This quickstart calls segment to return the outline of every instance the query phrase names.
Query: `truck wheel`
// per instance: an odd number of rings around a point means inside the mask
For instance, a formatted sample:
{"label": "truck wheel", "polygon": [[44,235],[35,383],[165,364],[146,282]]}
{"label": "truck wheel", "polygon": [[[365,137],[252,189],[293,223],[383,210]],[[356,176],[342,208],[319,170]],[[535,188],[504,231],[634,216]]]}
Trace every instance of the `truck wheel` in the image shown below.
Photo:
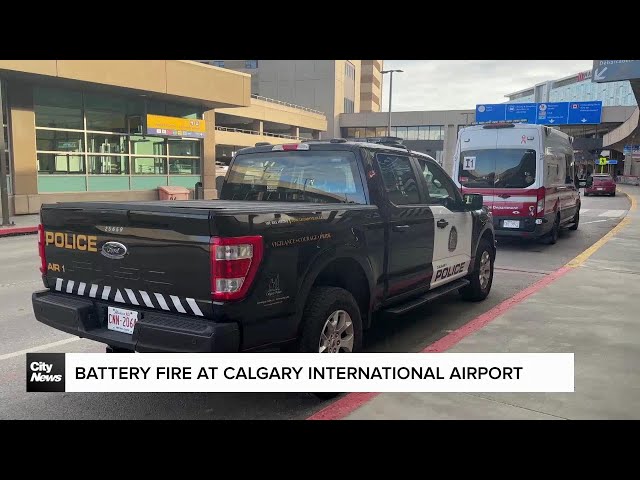
{"label": "truck wheel", "polygon": [[491,289],[494,269],[494,260],[495,256],[490,244],[486,239],[482,239],[479,243],[472,272],[469,277],[470,284],[460,289],[460,293],[465,300],[472,301],[482,301],[487,297]]}
{"label": "truck wheel", "polygon": [[574,231],[578,229],[580,216],[579,211],[577,211],[574,217],[573,222],[573,223],[569,229]]}
{"label": "truck wheel", "polygon": [[[360,310],[353,296],[347,291],[341,288],[331,287],[314,287],[310,294],[303,315],[303,327],[298,349],[302,353],[351,353],[360,351],[362,341],[362,324]],[[324,400],[336,397],[340,393],[324,392],[313,393],[317,397]]]}

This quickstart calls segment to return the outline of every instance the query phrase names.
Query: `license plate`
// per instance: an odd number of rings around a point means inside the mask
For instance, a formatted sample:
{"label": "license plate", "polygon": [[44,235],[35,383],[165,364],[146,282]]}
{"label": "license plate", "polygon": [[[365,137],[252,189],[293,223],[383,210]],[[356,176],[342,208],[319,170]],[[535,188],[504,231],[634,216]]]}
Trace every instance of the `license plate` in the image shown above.
{"label": "license plate", "polygon": [[504,220],[503,223],[503,227],[506,228],[519,228],[520,226],[520,221],[518,220]]}
{"label": "license plate", "polygon": [[604,189],[600,187],[597,187],[597,190],[601,190],[600,191]]}
{"label": "license plate", "polygon": [[114,307],[108,307],[108,319],[107,326],[109,330],[130,334],[133,334],[135,325],[138,319],[138,312]]}

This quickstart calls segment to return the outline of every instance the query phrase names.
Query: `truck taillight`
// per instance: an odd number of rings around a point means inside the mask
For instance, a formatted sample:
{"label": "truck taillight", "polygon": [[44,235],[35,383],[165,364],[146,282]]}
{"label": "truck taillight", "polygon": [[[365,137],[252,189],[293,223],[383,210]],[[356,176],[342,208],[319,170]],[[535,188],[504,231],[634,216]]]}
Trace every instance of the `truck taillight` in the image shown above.
{"label": "truck taillight", "polygon": [[254,279],[258,268],[262,260],[263,252],[263,236],[246,236],[244,237],[212,237],[210,242],[211,260],[211,284],[212,300],[217,301],[225,301],[238,300],[244,298]]}
{"label": "truck taillight", "polygon": [[538,217],[544,216],[545,204],[546,191],[545,187],[542,187],[537,190],[537,212],[536,212]]}
{"label": "truck taillight", "polygon": [[45,237],[44,228],[41,223],[38,227],[38,237],[39,235],[38,244],[38,248],[40,260],[41,260],[40,271],[44,275],[47,271],[47,264],[45,250]]}

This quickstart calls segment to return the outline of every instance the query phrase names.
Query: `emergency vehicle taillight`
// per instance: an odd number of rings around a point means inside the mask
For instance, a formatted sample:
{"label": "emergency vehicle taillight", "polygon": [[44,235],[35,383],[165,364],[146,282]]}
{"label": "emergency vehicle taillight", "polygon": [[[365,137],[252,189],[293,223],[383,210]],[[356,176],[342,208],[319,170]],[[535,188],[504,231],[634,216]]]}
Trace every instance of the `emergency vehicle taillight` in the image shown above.
{"label": "emergency vehicle taillight", "polygon": [[212,237],[210,242],[211,264],[211,292],[213,301],[223,301],[238,300],[244,298],[254,279],[258,268],[262,260],[263,252],[263,236],[247,236],[245,237],[231,237],[227,238],[217,237]]}
{"label": "emergency vehicle taillight", "polygon": [[545,204],[546,191],[545,187],[542,187],[537,190],[537,207],[536,216],[540,217],[544,216]]}
{"label": "emergency vehicle taillight", "polygon": [[284,151],[305,150],[309,150],[309,144],[303,143],[300,143],[296,144],[285,144],[275,145],[272,149],[272,151]]}
{"label": "emergency vehicle taillight", "polygon": [[38,227],[38,248],[40,260],[41,260],[40,271],[44,275],[47,271],[47,264],[45,250],[45,237],[44,228],[41,223]]}

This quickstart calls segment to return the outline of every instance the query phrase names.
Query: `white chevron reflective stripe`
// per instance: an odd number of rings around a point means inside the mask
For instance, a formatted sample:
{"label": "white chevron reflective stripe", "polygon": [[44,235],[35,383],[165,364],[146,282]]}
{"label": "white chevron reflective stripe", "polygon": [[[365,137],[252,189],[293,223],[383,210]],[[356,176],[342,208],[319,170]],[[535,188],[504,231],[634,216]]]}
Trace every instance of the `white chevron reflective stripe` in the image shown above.
{"label": "white chevron reflective stripe", "polygon": [[[166,295],[171,299],[171,303],[176,311],[183,314],[194,314],[198,316],[204,316],[195,299],[191,298],[183,298],[173,295]],[[120,289],[115,288],[115,295],[113,300],[120,303],[129,303],[140,307],[140,304],[136,293],[133,289],[123,288],[125,295]],[[68,293],[74,293],[74,287],[77,283],[73,280],[66,280],[56,277],[55,290]],[[162,310],[171,311],[170,307],[165,296],[161,293],[151,292],[151,295],[155,295],[157,302]],[[154,309],[158,308],[154,304],[149,293],[145,291],[137,290],[145,306]],[[87,290],[88,283],[78,281],[76,294],[80,296],[84,296]],[[88,295],[92,298],[98,298],[98,291],[101,286],[96,284],[90,284]],[[99,297],[103,300],[109,300],[109,296],[112,290],[112,286],[104,286],[101,294]]]}
{"label": "white chevron reflective stripe", "polygon": [[158,301],[158,302],[163,310],[170,310],[163,296],[164,295],[158,294],[160,293],[155,293],[156,298]]}
{"label": "white chevron reflective stripe", "polygon": [[125,292],[126,292],[128,296],[130,301],[135,305],[139,305],[139,303],[135,295],[131,289],[125,288]]}
{"label": "white chevron reflective stripe", "polygon": [[188,304],[196,315],[200,316],[204,316],[202,312],[199,308],[196,302],[193,298],[186,298],[186,300]]}
{"label": "white chevron reflective stripe", "polygon": [[149,296],[146,291],[140,291],[140,293],[144,302],[147,307],[151,308],[155,308]]}
{"label": "white chevron reflective stripe", "polygon": [[118,289],[117,288],[114,300],[120,303],[125,303],[125,301],[121,294],[120,290]]}
{"label": "white chevron reflective stripe", "polygon": [[182,305],[179,298],[177,296],[171,295],[170,298],[171,298],[176,309],[181,313],[187,313],[183,306]]}

